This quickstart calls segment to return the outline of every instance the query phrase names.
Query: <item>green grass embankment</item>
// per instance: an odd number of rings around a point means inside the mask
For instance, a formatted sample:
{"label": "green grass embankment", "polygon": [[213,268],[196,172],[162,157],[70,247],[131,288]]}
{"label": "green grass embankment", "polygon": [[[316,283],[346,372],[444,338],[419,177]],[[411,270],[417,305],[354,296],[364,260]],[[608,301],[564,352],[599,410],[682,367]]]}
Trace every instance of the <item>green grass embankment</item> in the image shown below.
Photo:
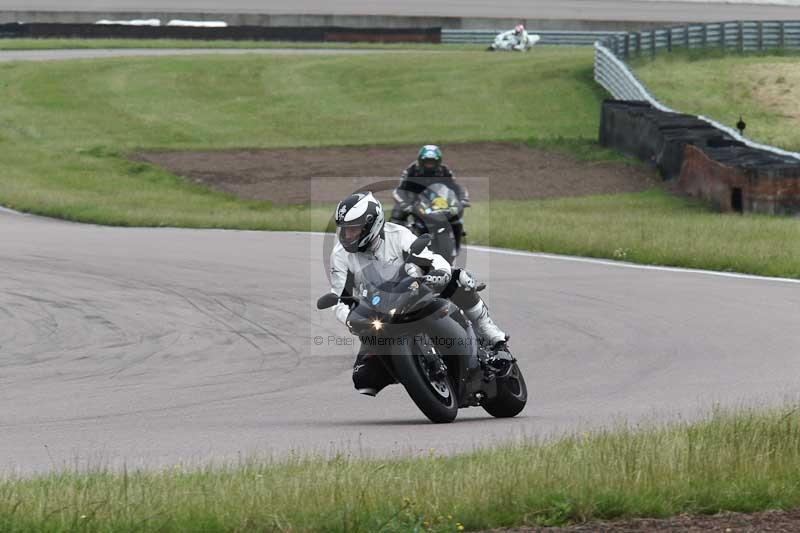
{"label": "green grass embankment", "polygon": [[441,457],[434,449],[414,459],[367,460],[341,456],[329,459],[296,457],[278,462],[247,461],[238,466],[210,466],[198,472],[177,467],[159,472],[54,473],[29,479],[0,480],[0,528],[4,531],[254,531],[319,531],[344,532],[457,531],[528,525],[552,525],[631,517],[666,517],[682,514],[710,514],[725,510],[745,512],[800,506],[800,420],[795,412],[716,414],[698,423],[611,429],[452,457]]}
{"label": "green grass embankment", "polygon": [[768,54],[724,55],[715,50],[704,53],[679,53],[660,56],[652,61],[640,61],[634,63],[637,74],[656,97],[668,106],[686,113],[703,115],[734,128],[741,115],[747,124],[746,135],[753,140],[793,151],[800,151],[800,54]]}
{"label": "green grass embankment", "polygon": [[[330,206],[274,206],[264,202],[246,202],[195,186],[158,168],[129,160],[127,154],[140,150],[255,148],[503,140],[527,140],[537,147],[567,151],[589,161],[619,158],[594,146],[602,94],[592,80],[592,53],[588,48],[542,48],[525,55],[481,54],[467,52],[417,53],[359,56],[280,56],[134,58],[40,63],[0,63],[0,146],[4,162],[0,178],[0,204],[25,211],[77,221],[116,225],[205,227],[282,230],[321,229]],[[492,211],[480,204],[467,214],[470,242],[539,251],[621,259],[645,263],[739,271],[767,275],[800,276],[800,224],[795,220],[753,216],[720,216],[701,206],[656,191],[640,194],[538,201],[496,202]]]}

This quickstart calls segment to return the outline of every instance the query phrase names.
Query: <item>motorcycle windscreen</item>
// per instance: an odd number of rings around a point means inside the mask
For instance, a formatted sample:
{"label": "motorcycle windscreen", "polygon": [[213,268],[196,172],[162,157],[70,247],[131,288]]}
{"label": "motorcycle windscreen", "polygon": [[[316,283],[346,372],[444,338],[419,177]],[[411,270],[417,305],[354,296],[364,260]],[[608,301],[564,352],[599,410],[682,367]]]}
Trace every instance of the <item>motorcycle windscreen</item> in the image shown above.
{"label": "motorcycle windscreen", "polygon": [[360,303],[382,315],[392,316],[396,313],[400,314],[419,303],[426,304],[429,290],[418,280],[407,275],[405,271],[405,264],[401,262],[389,263],[359,258],[354,277],[356,296]]}
{"label": "motorcycle windscreen", "polygon": [[438,213],[445,213],[449,214],[452,210],[458,212],[459,200],[454,190],[442,183],[434,183],[425,189],[420,196],[419,203],[419,208],[422,215],[434,215]]}
{"label": "motorcycle windscreen", "polygon": [[359,298],[364,299],[373,294],[397,292],[396,286],[399,280],[406,276],[403,263],[397,262],[389,263],[372,259],[368,259],[359,255],[355,257],[357,263],[354,272],[354,278],[355,286],[358,292],[355,296]]}

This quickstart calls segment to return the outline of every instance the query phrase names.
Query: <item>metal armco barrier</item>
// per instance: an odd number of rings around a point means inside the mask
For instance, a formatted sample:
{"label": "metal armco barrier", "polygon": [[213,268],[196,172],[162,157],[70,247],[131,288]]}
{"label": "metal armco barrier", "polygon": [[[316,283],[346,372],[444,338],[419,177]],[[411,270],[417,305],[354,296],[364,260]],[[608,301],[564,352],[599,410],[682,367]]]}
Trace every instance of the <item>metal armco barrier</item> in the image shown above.
{"label": "metal armco barrier", "polygon": [[[624,32],[573,31],[545,31],[529,30],[529,33],[539,35],[541,39],[538,45],[558,45],[591,46],[598,40],[616,36],[623,36]],[[442,29],[442,44],[483,44],[488,45],[492,43],[497,35],[505,30],[454,30]]]}
{"label": "metal armco barrier", "polygon": [[738,21],[714,23],[685,25],[653,30],[620,34],[604,39],[603,44],[618,56],[625,59],[640,56],[653,56],[662,52],[670,52],[675,48],[693,49],[698,48],[715,48],[726,51],[739,52],[761,51],[779,48],[800,48],[800,21],[755,21],[751,22]]}
{"label": "metal armco barrier", "polygon": [[[85,38],[166,38],[216,40],[276,40],[299,41],[351,41],[424,42],[450,44],[490,44],[502,30],[443,30],[439,28],[358,28],[307,26],[301,27],[279,26],[230,26],[223,28],[194,28],[178,29],[166,26],[136,26],[117,24],[53,23],[41,23],[21,24],[0,24],[0,38],[26,37],[43,38],[51,37],[66,38],[70,37]],[[625,36],[624,32],[580,31],[531,31],[541,37],[540,45],[590,46],[600,39]]]}

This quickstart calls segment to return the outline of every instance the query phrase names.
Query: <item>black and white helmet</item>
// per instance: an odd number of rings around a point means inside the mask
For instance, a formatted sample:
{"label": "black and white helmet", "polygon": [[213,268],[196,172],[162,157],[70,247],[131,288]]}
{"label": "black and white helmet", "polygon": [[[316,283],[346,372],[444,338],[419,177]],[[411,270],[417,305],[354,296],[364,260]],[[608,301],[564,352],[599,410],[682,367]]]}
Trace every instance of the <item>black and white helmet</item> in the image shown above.
{"label": "black and white helmet", "polygon": [[376,199],[371,192],[352,194],[338,204],[335,215],[335,219],[339,241],[346,251],[353,253],[366,251],[382,234],[385,223],[385,217],[381,203]]}

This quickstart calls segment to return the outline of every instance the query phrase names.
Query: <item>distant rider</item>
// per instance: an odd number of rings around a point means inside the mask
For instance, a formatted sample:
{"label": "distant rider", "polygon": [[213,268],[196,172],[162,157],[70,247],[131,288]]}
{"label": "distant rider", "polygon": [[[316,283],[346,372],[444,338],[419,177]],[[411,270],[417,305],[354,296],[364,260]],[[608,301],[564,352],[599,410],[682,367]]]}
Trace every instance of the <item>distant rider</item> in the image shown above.
{"label": "distant rider", "polygon": [[[331,254],[330,268],[331,291],[343,300],[333,308],[337,319],[346,325],[349,313],[357,301],[352,295],[359,281],[359,272],[374,261],[401,265],[410,251],[410,247],[417,237],[408,229],[403,226],[385,221],[383,207],[371,192],[352,194],[338,204],[335,214],[338,240]],[[468,271],[461,269],[452,269],[447,260],[426,248],[417,256],[430,261],[430,268],[422,268],[409,262],[405,266],[406,272],[413,277],[424,278],[424,282],[457,305],[472,323],[478,338],[495,356],[500,352],[507,352],[506,344],[508,337],[493,321],[485,304],[476,291],[477,282]],[[354,385],[359,393],[374,396],[383,388],[394,381],[381,362],[368,354],[367,347],[363,343],[356,358],[353,370]]]}
{"label": "distant rider", "polygon": [[[417,160],[403,171],[400,183],[392,194],[396,202],[391,214],[391,221],[397,224],[405,225],[406,219],[418,197],[427,187],[436,183],[442,183],[454,191],[464,207],[471,206],[467,189],[457,182],[453,173],[449,167],[443,164],[442,152],[437,145],[425,145],[419,150]],[[463,232],[462,224],[458,222],[453,224],[453,229],[456,241],[460,243]]]}
{"label": "distant rider", "polygon": [[494,43],[489,47],[489,51],[502,50],[527,51],[540,39],[538,35],[531,36],[522,24],[518,24],[513,30],[509,30],[501,33],[497,36]]}

